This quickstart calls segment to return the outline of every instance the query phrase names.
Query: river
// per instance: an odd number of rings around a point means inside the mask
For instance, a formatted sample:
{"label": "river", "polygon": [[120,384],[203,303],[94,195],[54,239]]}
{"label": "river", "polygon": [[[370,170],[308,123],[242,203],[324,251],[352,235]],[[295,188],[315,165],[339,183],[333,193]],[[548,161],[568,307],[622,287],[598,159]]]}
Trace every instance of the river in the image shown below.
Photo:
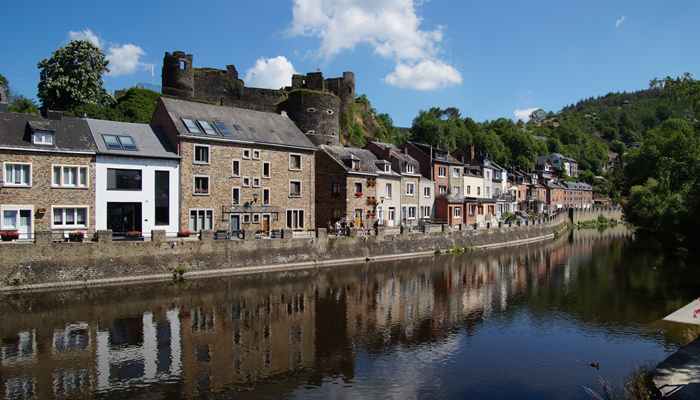
{"label": "river", "polygon": [[700,286],[700,266],[665,257],[636,240],[622,227],[606,231],[579,231],[549,243],[499,251],[307,271],[157,284],[7,295],[0,303],[0,396],[8,399],[93,398],[165,399],[174,398],[317,399],[467,399],[587,399],[583,385],[597,390],[600,377],[619,389],[635,366],[656,364],[699,334],[692,328],[660,321],[664,316],[694,299]]}

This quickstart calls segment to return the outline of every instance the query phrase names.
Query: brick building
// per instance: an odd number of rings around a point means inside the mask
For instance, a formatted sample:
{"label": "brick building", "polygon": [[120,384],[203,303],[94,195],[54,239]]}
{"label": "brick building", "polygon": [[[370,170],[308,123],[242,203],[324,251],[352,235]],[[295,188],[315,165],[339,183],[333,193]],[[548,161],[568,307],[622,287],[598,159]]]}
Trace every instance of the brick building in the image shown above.
{"label": "brick building", "polygon": [[593,191],[591,185],[581,182],[563,182],[564,190],[564,203],[566,208],[583,208],[585,209],[593,207]]}
{"label": "brick building", "polygon": [[207,230],[228,231],[234,234],[243,231],[267,235],[273,230],[309,230],[315,228],[315,170],[314,155],[316,148],[289,118],[279,114],[173,99],[164,97],[159,100],[152,121],[153,130],[174,145],[181,159],[180,172],[180,227],[196,231]]}
{"label": "brick building", "polygon": [[51,119],[24,114],[10,113],[0,113],[0,155],[2,167],[0,186],[0,231],[18,231],[21,239],[31,239],[36,232],[52,231],[55,239],[67,236],[69,232],[79,231],[90,234],[94,232],[94,162],[96,149],[86,121],[81,119],[64,117],[57,113],[51,113]]}

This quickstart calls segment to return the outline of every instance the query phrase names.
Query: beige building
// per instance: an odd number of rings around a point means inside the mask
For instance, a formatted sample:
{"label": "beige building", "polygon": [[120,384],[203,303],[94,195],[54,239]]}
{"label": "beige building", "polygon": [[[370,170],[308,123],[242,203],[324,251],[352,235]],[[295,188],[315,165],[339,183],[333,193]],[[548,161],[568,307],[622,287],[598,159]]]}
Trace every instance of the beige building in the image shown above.
{"label": "beige building", "polygon": [[59,114],[52,115],[52,119],[17,113],[0,113],[0,217],[0,230],[6,235],[16,231],[20,239],[33,239],[36,232],[52,232],[53,240],[62,240],[74,232],[94,233],[94,172],[95,146],[87,124],[83,119],[63,117]]}
{"label": "beige building", "polygon": [[243,232],[253,232],[265,236],[276,230],[302,231],[315,229],[315,147],[290,119],[283,115],[174,99],[164,97],[160,99],[152,120],[153,129],[175,144],[181,158],[180,175],[180,228],[195,232],[204,230],[227,231],[236,236]]}

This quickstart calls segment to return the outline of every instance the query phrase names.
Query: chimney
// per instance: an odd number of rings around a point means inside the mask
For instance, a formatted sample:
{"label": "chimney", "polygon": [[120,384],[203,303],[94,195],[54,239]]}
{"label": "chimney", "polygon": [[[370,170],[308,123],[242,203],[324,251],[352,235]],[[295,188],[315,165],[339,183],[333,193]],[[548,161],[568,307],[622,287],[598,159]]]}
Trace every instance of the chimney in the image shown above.
{"label": "chimney", "polygon": [[41,109],[41,114],[44,118],[52,120],[61,120],[63,117],[64,112],[62,111],[52,110],[44,108]]}

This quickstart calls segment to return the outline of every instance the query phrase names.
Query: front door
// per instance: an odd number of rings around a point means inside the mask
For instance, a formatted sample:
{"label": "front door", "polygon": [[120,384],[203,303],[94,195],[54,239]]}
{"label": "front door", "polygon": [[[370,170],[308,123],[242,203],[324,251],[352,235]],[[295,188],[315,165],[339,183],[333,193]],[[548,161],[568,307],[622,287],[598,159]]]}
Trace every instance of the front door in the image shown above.
{"label": "front door", "polygon": [[270,230],[270,215],[262,215],[261,230],[264,235],[268,235]]}
{"label": "front door", "polygon": [[355,227],[359,227],[362,225],[363,219],[363,210],[361,209],[356,209],[354,219]]}
{"label": "front door", "polygon": [[27,209],[19,210],[19,218],[17,228],[21,239],[27,239],[31,238],[32,228],[32,210]]}
{"label": "front door", "polygon": [[240,231],[241,229],[241,219],[240,215],[231,215],[230,218],[230,232],[232,233],[236,233]]}
{"label": "front door", "polygon": [[107,228],[111,230],[115,236],[124,235],[129,232],[141,232],[142,228],[142,214],[141,203],[123,203],[109,202],[107,205]]}

